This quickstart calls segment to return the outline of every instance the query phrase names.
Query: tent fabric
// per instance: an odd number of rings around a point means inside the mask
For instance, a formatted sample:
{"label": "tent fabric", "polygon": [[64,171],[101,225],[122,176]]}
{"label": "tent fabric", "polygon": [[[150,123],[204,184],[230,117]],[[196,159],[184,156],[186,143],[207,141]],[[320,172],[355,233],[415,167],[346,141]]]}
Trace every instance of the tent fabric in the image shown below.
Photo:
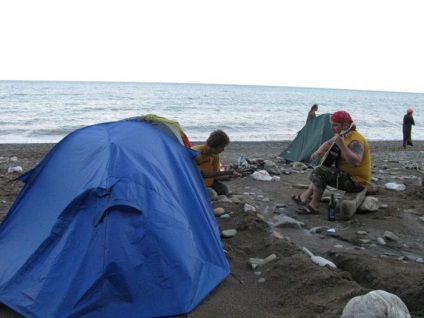
{"label": "tent fabric", "polygon": [[183,144],[191,149],[192,145],[189,139],[187,135],[186,135],[178,121],[177,121],[153,114],[148,114],[137,117],[148,122],[169,133],[167,130],[172,131],[173,136]]}
{"label": "tent fabric", "polygon": [[25,184],[0,227],[0,302],[27,317],[156,317],[183,314],[192,311],[229,273],[229,266],[222,247],[218,228],[203,180],[193,159],[197,154],[146,122],[140,121],[118,121],[85,127],[70,134],[55,146],[36,167],[19,177]]}
{"label": "tent fabric", "polygon": [[322,143],[334,136],[334,134],[331,129],[330,120],[331,114],[326,113],[316,117],[315,119],[307,123],[298,133],[295,139],[280,153],[278,157],[290,161],[302,162],[306,164],[317,165],[320,159],[310,160],[312,153],[317,150]]}

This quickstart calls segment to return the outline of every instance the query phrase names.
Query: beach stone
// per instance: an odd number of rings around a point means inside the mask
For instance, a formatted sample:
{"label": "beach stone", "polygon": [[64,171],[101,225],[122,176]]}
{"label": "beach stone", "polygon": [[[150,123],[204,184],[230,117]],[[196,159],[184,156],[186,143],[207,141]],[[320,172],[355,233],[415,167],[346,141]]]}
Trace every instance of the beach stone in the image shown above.
{"label": "beach stone", "polygon": [[210,201],[216,201],[218,197],[218,196],[217,192],[213,189],[209,187],[206,187],[209,197]]}
{"label": "beach stone", "polygon": [[218,195],[217,201],[220,202],[232,203],[232,200],[228,198],[228,197],[224,195],[220,195],[219,197]]}
{"label": "beach stone", "polygon": [[227,214],[223,214],[219,216],[221,219],[229,219],[231,216],[230,215],[226,213]]}
{"label": "beach stone", "polygon": [[253,206],[246,203],[244,206],[244,212],[256,212],[256,208]]}
{"label": "beach stone", "polygon": [[20,166],[17,166],[13,167],[9,167],[8,169],[8,173],[22,173],[23,171],[22,167]]}
{"label": "beach stone", "polygon": [[221,236],[225,238],[231,238],[236,236],[237,234],[237,230],[233,229],[228,229],[230,230],[225,230],[221,232]]}
{"label": "beach stone", "polygon": [[385,238],[393,241],[399,241],[399,237],[395,235],[395,234],[390,231],[385,231],[383,235]]}
{"label": "beach stone", "polygon": [[231,199],[230,199],[232,203],[233,203],[237,204],[243,202],[237,197],[231,197]]}
{"label": "beach stone", "polygon": [[271,174],[278,175],[281,173],[278,167],[275,162],[274,162],[270,160],[265,160],[264,163],[264,170],[265,170]]}
{"label": "beach stone", "polygon": [[379,237],[378,239],[377,237],[377,242],[381,245],[386,245],[386,242],[383,238]]}
{"label": "beach stone", "polygon": [[361,235],[365,235],[368,233],[365,231],[361,230],[356,232],[358,233],[356,234]]}
{"label": "beach stone", "polygon": [[225,209],[221,207],[218,207],[213,210],[215,216],[219,217],[220,216],[225,213]]}
{"label": "beach stone", "polygon": [[402,300],[397,296],[382,290],[375,290],[361,296],[356,296],[349,301],[343,310],[341,318],[371,317],[376,318],[405,318],[410,317],[408,309]]}
{"label": "beach stone", "polygon": [[18,160],[19,159],[15,156],[11,156],[13,157],[10,157],[9,161],[12,162],[17,162]]}
{"label": "beach stone", "polygon": [[366,196],[364,200],[359,207],[359,211],[364,212],[374,212],[378,211],[379,207],[379,201],[377,198],[370,196]]}

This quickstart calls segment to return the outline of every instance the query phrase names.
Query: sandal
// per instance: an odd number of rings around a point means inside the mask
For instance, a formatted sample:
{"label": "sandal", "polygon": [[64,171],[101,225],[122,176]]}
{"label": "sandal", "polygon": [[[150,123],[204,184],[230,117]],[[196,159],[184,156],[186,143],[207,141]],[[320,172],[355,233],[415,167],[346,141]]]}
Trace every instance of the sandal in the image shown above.
{"label": "sandal", "polygon": [[304,206],[305,204],[306,206],[306,202],[301,201],[300,196],[301,195],[293,195],[292,197],[291,195],[292,202],[293,200],[296,204]]}
{"label": "sandal", "polygon": [[299,207],[298,214],[304,214],[317,215],[319,214],[319,210],[315,210],[314,208],[312,208],[309,204],[304,206],[300,208]]}

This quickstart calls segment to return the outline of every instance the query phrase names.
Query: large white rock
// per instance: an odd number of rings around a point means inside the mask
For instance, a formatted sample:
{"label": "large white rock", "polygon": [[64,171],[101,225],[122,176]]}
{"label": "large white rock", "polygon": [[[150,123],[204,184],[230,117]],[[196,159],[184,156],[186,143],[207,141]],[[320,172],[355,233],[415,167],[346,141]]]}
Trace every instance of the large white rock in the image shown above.
{"label": "large white rock", "polygon": [[409,318],[411,317],[406,306],[400,298],[395,295],[382,290],[375,290],[361,296],[354,297],[348,302],[343,311],[341,318],[359,318],[357,317],[366,318]]}
{"label": "large white rock", "polygon": [[370,196],[366,196],[364,200],[361,204],[359,208],[360,211],[363,212],[374,212],[378,211],[379,207],[379,201],[377,198]]}

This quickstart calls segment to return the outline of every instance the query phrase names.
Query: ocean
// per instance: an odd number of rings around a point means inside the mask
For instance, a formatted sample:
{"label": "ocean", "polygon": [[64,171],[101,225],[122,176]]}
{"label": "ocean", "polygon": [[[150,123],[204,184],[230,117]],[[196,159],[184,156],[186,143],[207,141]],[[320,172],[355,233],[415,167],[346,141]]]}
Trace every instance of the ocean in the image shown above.
{"label": "ocean", "polygon": [[291,141],[296,137],[297,133],[304,125],[310,107],[316,103],[319,107],[317,114],[330,113],[343,109],[350,113],[359,131],[370,140],[402,140],[402,121],[407,108],[413,108],[416,125],[412,129],[412,140],[424,140],[424,115],[422,111],[424,103],[424,93],[412,93],[308,88],[202,84],[101,82],[12,81],[0,81],[0,143],[56,143],[73,131],[82,127],[99,123],[113,121],[151,113],[178,121],[191,141],[204,141],[212,130],[219,129],[226,131],[232,141]]}

